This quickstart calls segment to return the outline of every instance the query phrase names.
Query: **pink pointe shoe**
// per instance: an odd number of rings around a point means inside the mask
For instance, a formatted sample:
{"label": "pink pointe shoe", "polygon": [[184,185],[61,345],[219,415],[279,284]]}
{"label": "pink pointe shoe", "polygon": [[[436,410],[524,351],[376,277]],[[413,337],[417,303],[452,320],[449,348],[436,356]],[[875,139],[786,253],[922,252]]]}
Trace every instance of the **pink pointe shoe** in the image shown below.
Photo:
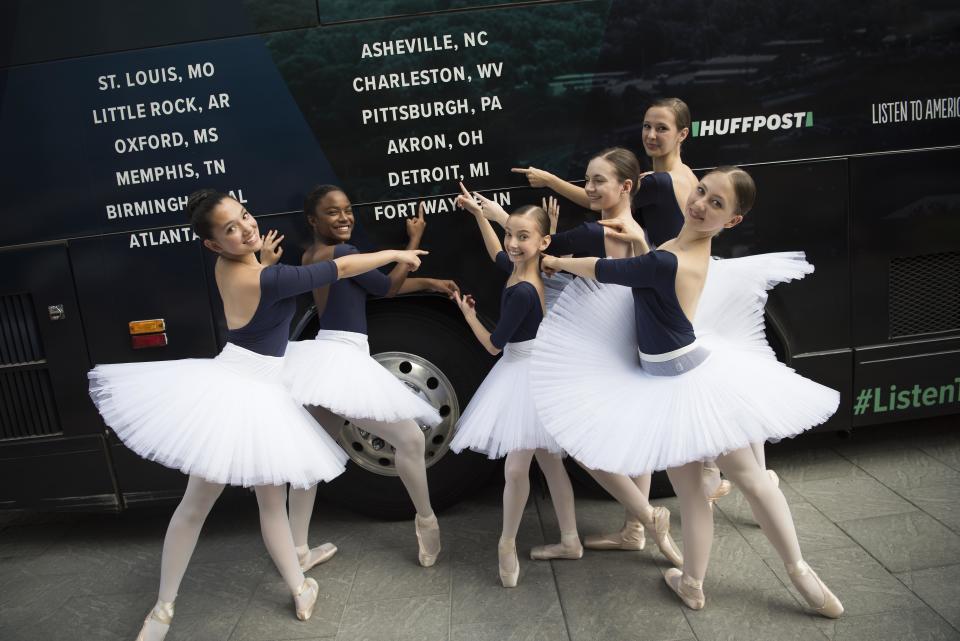
{"label": "pink pointe shoe", "polygon": [[694,579],[684,574],[681,570],[674,568],[669,568],[664,575],[665,583],[677,594],[687,607],[694,610],[699,610],[703,608],[705,604],[705,596],[702,589],[702,581]]}
{"label": "pink pointe shoe", "polygon": [[620,531],[613,533],[587,535],[583,541],[583,547],[596,550],[621,550],[634,551],[643,550],[645,546],[645,535],[643,523],[628,518]]}
{"label": "pink pointe shoe", "polygon": [[302,621],[307,621],[312,615],[319,597],[319,586],[315,579],[307,577],[303,582],[294,597],[296,613],[296,617]]}
{"label": "pink pointe shoe", "polygon": [[148,614],[138,635],[135,641],[163,641],[168,631],[174,615],[174,602],[168,602],[158,601]]}
{"label": "pink pointe shoe", "polygon": [[329,560],[335,555],[338,549],[333,543],[326,542],[315,548],[309,549],[297,548],[298,561],[302,572],[306,572],[312,568]]}
{"label": "pink pointe shoe", "polygon": [[418,558],[419,564],[423,567],[430,567],[434,565],[441,550],[439,525],[435,515],[425,519],[417,515],[415,518],[415,530],[418,543]]}
{"label": "pink pointe shoe", "polygon": [[[794,585],[803,597],[811,609],[822,616],[835,619],[840,617],[844,611],[842,604],[839,600],[827,587],[813,570],[803,560],[795,564],[787,564],[786,569]],[[812,578],[817,588],[811,590],[810,581],[803,581],[804,578]]]}
{"label": "pink pointe shoe", "polygon": [[500,542],[498,545],[498,564],[499,576],[503,587],[508,588],[516,587],[520,571],[516,547],[514,542],[506,543]]}

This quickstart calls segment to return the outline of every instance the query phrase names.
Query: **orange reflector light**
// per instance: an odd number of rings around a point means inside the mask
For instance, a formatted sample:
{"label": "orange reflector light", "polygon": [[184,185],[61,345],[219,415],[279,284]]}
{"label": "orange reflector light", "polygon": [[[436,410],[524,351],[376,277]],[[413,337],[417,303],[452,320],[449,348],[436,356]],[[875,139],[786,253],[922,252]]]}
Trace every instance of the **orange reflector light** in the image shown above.
{"label": "orange reflector light", "polygon": [[165,319],[152,319],[150,320],[129,321],[129,333],[132,335],[145,334],[165,331]]}
{"label": "orange reflector light", "polygon": [[131,336],[132,349],[137,349],[161,347],[166,346],[168,342],[166,333],[159,333],[161,334],[137,335]]}

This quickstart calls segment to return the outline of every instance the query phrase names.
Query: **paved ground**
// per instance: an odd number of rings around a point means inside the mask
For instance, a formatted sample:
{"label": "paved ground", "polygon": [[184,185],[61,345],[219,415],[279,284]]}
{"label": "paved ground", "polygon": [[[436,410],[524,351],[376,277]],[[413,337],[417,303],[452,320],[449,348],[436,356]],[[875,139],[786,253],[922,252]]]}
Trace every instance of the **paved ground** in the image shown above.
{"label": "paved ground", "polygon": [[[707,608],[697,613],[683,608],[660,580],[667,566],[657,552],[588,552],[582,561],[534,562],[522,559],[521,585],[510,591],[498,586],[495,545],[500,524],[498,485],[440,515],[445,549],[437,566],[425,570],[416,565],[412,523],[378,522],[320,505],[314,523],[315,541],[334,540],[342,550],[332,561],[310,572],[321,585],[322,597],[313,619],[303,624],[294,619],[290,599],[262,547],[253,504],[225,505],[212,514],[184,583],[170,640],[280,641],[297,639],[426,640],[736,640],[960,639],[960,432],[957,419],[863,432],[843,441],[830,434],[771,448],[771,467],[780,472],[808,560],[845,603],[847,615],[835,622],[805,614],[782,567],[736,491],[722,501],[716,515],[716,542],[707,584]],[[170,508],[113,515],[52,515],[25,513],[0,515],[0,640],[132,640],[155,596],[162,536]],[[520,532],[520,550],[558,536],[549,502],[536,490]],[[618,527],[623,513],[616,504],[584,492],[577,502],[582,533]],[[676,500],[659,501],[673,508]]]}

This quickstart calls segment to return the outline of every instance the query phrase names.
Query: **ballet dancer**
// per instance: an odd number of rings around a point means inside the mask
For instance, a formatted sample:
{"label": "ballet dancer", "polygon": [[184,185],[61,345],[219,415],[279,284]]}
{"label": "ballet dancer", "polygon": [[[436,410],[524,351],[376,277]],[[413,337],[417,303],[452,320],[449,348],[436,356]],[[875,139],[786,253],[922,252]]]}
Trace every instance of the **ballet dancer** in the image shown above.
{"label": "ballet dancer", "polygon": [[261,238],[256,220],[236,199],[208,188],[191,194],[186,209],[193,228],[205,247],[217,254],[215,276],[228,329],[226,345],[216,358],[99,365],[89,372],[90,395],[106,424],[137,454],[189,475],[185,493],[171,519],[164,540],[158,601],[147,615],[137,641],[159,641],[165,637],[173,620],[176,595],[205,520],[225,485],[253,486],[257,497],[263,541],[294,599],[297,618],[309,619],[319,596],[318,583],[303,574],[296,555],[286,511],[286,484],[303,489],[341,474],[348,457],[278,381],[290,323],[296,307],[293,297],[319,286],[356,275],[395,261],[416,268],[421,252],[381,252],[318,262],[308,267],[264,266],[257,259],[257,252],[275,247],[278,241],[274,231]]}
{"label": "ballet dancer", "polygon": [[[712,542],[713,520],[702,486],[702,460],[715,457],[719,467],[745,494],[755,518],[781,558],[795,587],[814,611],[831,619],[842,615],[843,606],[802,558],[790,511],[783,494],[757,462],[749,443],[791,437],[827,420],[839,406],[838,392],[802,377],[784,365],[720,336],[698,337],[692,322],[707,276],[712,238],[722,230],[735,227],[752,207],[756,192],[752,178],[741,168],[723,167],[706,174],[686,201],[683,226],[678,237],[649,252],[627,259],[543,258],[544,270],[564,270],[581,277],[567,287],[541,329],[531,368],[531,385],[544,426],[564,449],[587,466],[625,474],[642,474],[665,468],[680,500],[685,547],[682,570],[670,568],[664,580],[690,609],[705,607],[703,587]],[[644,231],[634,222],[624,236],[641,246],[645,241]],[[576,324],[553,322],[570,313]],[[626,287],[597,287],[595,281]]]}
{"label": "ballet dancer", "polygon": [[[531,552],[532,559],[580,559],[583,552],[576,526],[573,490],[555,441],[543,431],[528,391],[529,357],[539,325],[544,315],[543,287],[539,266],[540,255],[550,243],[548,214],[540,207],[525,205],[506,217],[503,247],[490,222],[483,216],[483,208],[500,208],[496,203],[470,194],[462,184],[456,205],[472,213],[480,229],[485,247],[492,261],[509,276],[501,296],[500,319],[492,332],[488,331],[477,317],[472,296],[455,294],[455,299],[473,333],[490,354],[504,353],[476,391],[458,423],[450,448],[457,453],[467,448],[494,458],[506,456],[502,532],[498,544],[499,576],[504,587],[516,587],[520,571],[516,547],[516,537],[530,490],[529,473],[532,458],[536,459],[547,481],[560,529],[560,543],[534,547]],[[556,200],[551,200],[547,209],[556,209]]]}
{"label": "ballet dancer", "polygon": [[[556,256],[571,255],[578,257],[621,258],[631,256],[640,251],[646,251],[646,245],[635,247],[633,241],[620,239],[622,227],[628,221],[632,222],[631,199],[635,196],[640,172],[639,162],[633,153],[623,148],[612,148],[601,151],[587,165],[585,187],[575,187],[585,197],[587,206],[601,214],[601,220],[621,223],[607,228],[595,222],[585,222],[570,230],[554,234],[545,253]],[[682,564],[682,555],[669,533],[670,511],[664,506],[653,507],[649,505],[650,474],[645,474],[632,481],[620,475],[611,475],[602,471],[587,469],[599,484],[624,505],[634,504],[643,506],[640,512],[634,514],[628,509],[625,524],[621,531],[614,534],[590,535],[584,539],[584,547],[597,549],[642,550],[645,546],[645,524],[652,528],[658,548],[671,563],[678,567]],[[545,278],[550,309],[572,278],[563,273]],[[484,200],[484,214],[502,224],[503,214],[490,205],[491,201]]]}
{"label": "ballet dancer", "polygon": [[[305,404],[322,425],[337,429],[346,419],[359,428],[384,440],[394,448],[397,472],[416,510],[415,525],[419,563],[426,568],[435,564],[441,548],[439,526],[431,504],[426,473],[424,437],[421,425],[433,427],[443,421],[437,410],[397,379],[370,356],[367,334],[366,303],[369,296],[387,296],[418,291],[435,291],[450,296],[458,290],[454,281],[428,278],[408,278],[409,265],[398,263],[389,275],[375,270],[313,289],[320,326],[316,339],[290,342],[284,364],[284,380],[297,400]],[[324,184],[312,190],[305,199],[304,214],[314,236],[314,244],[303,254],[302,263],[306,265],[356,254],[358,250],[349,243],[355,223],[351,202],[341,188]],[[305,489],[295,489],[290,492],[290,517],[294,540],[305,566],[324,554],[323,546],[310,550],[307,539],[316,492],[316,486]],[[418,250],[425,228],[423,204],[417,217],[407,219],[408,250]]]}

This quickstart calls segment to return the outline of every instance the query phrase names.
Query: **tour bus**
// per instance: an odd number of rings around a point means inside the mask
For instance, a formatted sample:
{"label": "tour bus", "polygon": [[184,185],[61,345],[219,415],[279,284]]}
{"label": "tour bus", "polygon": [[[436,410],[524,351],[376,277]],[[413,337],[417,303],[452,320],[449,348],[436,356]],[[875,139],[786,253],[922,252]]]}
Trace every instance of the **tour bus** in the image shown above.
{"label": "tour bus", "polygon": [[[895,6],[806,0],[788,3],[692,2],[445,0],[175,0],[153,3],[12,0],[0,10],[0,390],[0,508],[120,509],[177,498],[185,476],[134,455],[106,427],[87,395],[87,371],[96,364],[215,356],[224,343],[225,325],[212,275],[213,260],[187,227],[186,195],[203,186],[228,191],[257,216],[260,227],[285,233],[283,260],[296,264],[311,238],[301,209],[304,196],[315,184],[340,184],[353,201],[357,223],[353,241],[362,251],[405,245],[405,219],[424,203],[427,225],[421,275],[453,279],[476,298],[485,323],[495,322],[503,278],[486,257],[475,223],[452,205],[459,179],[511,210],[544,197],[510,168],[536,166],[576,182],[594,152],[619,144],[642,154],[642,117],[653,98],[679,96],[691,106],[694,121],[682,154],[698,172],[722,164],[746,165],[759,186],[758,204],[739,227],[722,234],[714,247],[721,258],[785,249],[805,251],[816,273],[773,290],[767,308],[768,338],[784,363],[841,393],[840,410],[821,429],[841,431],[956,412],[960,404],[960,112],[960,6],[940,0],[923,0]],[[440,410],[445,422],[425,432],[428,472],[436,506],[451,505],[497,469],[484,457],[447,451],[456,421],[492,364],[449,299],[427,294],[370,301],[370,350],[384,366]],[[374,514],[392,517],[409,511],[388,444],[345,423],[339,440],[354,462],[346,473],[322,490],[329,497]],[[308,295],[291,327],[291,339],[311,339],[318,323]],[[562,200],[560,229],[588,220],[592,214]]]}

